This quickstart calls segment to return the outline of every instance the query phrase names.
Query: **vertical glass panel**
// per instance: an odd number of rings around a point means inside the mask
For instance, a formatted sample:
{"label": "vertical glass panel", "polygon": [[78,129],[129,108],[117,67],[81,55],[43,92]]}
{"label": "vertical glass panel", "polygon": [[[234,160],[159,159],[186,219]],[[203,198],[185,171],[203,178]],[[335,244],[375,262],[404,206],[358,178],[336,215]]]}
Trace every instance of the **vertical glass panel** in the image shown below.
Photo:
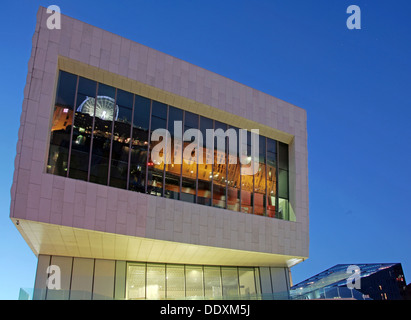
{"label": "vertical glass panel", "polygon": [[254,268],[239,267],[238,272],[239,276],[240,292],[241,297],[244,298],[244,297],[248,299],[253,298],[255,298],[256,292],[257,294],[256,288],[254,270]]}
{"label": "vertical glass panel", "polygon": [[222,279],[223,292],[223,296],[230,299],[236,299],[239,295],[239,291],[238,272],[236,267],[221,267]]}
{"label": "vertical glass panel", "polygon": [[[151,131],[150,136],[150,159],[148,163],[148,173],[147,192],[152,195],[161,196],[163,195],[163,184],[164,162],[157,159],[152,159],[151,153],[153,149],[157,144],[161,143],[165,146],[166,142],[161,139],[160,137],[159,141],[154,141],[151,139],[151,135],[155,129],[167,129],[167,105],[156,101],[152,101]],[[159,154],[160,157],[165,157],[165,148],[162,148]]]}
{"label": "vertical glass panel", "polygon": [[204,297],[203,274],[203,270],[201,266],[186,266],[186,297],[189,298]]}
{"label": "vertical glass panel", "polygon": [[115,260],[96,259],[94,265],[93,291],[92,300],[112,300],[114,297],[114,288],[115,266]]}
{"label": "vertical glass panel", "polygon": [[279,168],[281,169],[288,170],[288,161],[289,163],[288,156],[288,145],[283,143],[279,142]]}
{"label": "vertical glass panel", "polygon": [[179,199],[180,187],[181,172],[182,150],[182,141],[183,129],[182,125],[183,117],[183,111],[179,109],[169,106],[168,128],[171,138],[171,149],[169,152],[167,149],[167,157],[168,163],[166,164],[165,181],[165,188],[164,195],[166,198]]}
{"label": "vertical glass panel", "polygon": [[101,184],[107,185],[108,181],[108,174],[109,160],[111,145],[112,128],[113,120],[117,120],[118,114],[118,108],[115,102],[115,95],[116,89],[112,87],[99,83],[98,88],[98,94],[95,107],[94,127],[91,159],[90,176],[90,181]]}
{"label": "vertical glass panel", "polygon": [[71,158],[70,161],[69,177],[82,180],[87,180],[88,178],[89,152],[90,154],[91,135],[93,123],[93,119],[96,99],[96,82],[85,78],[79,77],[79,81],[76,102],[76,108],[74,120],[72,142]]}
{"label": "vertical glass panel", "polygon": [[271,217],[275,217],[276,211],[276,207],[277,185],[276,154],[276,141],[271,139],[267,138],[267,216]]}
{"label": "vertical glass panel", "polygon": [[240,202],[241,180],[241,167],[239,155],[239,132],[238,128],[230,127],[228,130],[229,134],[228,143],[228,150],[227,173],[227,208],[234,211],[240,211]]}
{"label": "vertical glass panel", "polygon": [[279,207],[278,218],[280,219],[289,220],[289,201],[286,199],[279,198]]}
{"label": "vertical glass panel", "polygon": [[221,208],[226,208],[226,197],[227,175],[227,139],[226,135],[227,125],[223,123],[215,121],[215,126],[214,155],[213,178],[213,206]]}
{"label": "vertical glass panel", "polygon": [[119,188],[126,189],[127,185],[128,163],[131,138],[130,133],[131,133],[133,98],[133,94],[117,89],[117,95],[118,117],[114,121],[112,153],[110,176],[110,185]]}
{"label": "vertical glass panel", "polygon": [[146,265],[142,263],[140,264],[129,264],[127,270],[127,299],[133,299],[131,300],[140,299],[145,299],[146,291]]}
{"label": "vertical glass panel", "polygon": [[204,282],[205,296],[206,298],[210,298],[221,299],[222,295],[221,274],[220,267],[208,266],[204,266]]}
{"label": "vertical glass panel", "polygon": [[[254,175],[250,175],[243,174],[241,177],[241,211],[247,213],[253,213],[253,191],[254,179]],[[247,139],[246,143],[247,153],[247,160],[251,161],[251,132],[247,130]],[[242,164],[240,165],[246,168],[253,164],[252,163],[250,164]]]}
{"label": "vertical glass panel", "polygon": [[166,281],[165,276],[165,265],[161,264],[151,264],[147,263],[147,274],[146,297],[147,299],[152,300],[165,299],[165,292],[166,284],[165,286]]}
{"label": "vertical glass panel", "polygon": [[134,111],[132,126],[133,126],[132,133],[131,150],[130,167],[129,190],[145,193],[146,179],[147,158],[148,144],[148,134],[150,118],[150,100],[135,94]]}
{"label": "vertical glass panel", "polygon": [[[196,135],[198,127],[198,118],[199,116],[193,113],[185,111],[184,116],[184,140],[182,171],[182,186],[180,198],[181,200],[196,203],[196,188],[198,147],[199,147],[198,137]],[[191,130],[194,135],[189,134]],[[190,129],[195,129],[194,131]]]}
{"label": "vertical glass panel", "polygon": [[280,198],[284,198],[288,199],[288,171],[282,170],[283,169],[279,169],[278,184],[278,194]]}
{"label": "vertical glass panel", "polygon": [[258,170],[254,177],[254,214],[261,215],[265,215],[266,213],[266,153],[266,138],[262,136],[259,136],[259,151]]}
{"label": "vertical glass panel", "polygon": [[198,170],[198,192],[197,203],[210,206],[211,204],[211,185],[213,170],[213,163],[214,151],[207,148],[207,129],[213,129],[213,120],[205,117],[200,117],[200,130],[202,134],[202,159],[199,159]]}
{"label": "vertical glass panel", "polygon": [[47,172],[57,175],[63,176],[67,176],[69,147],[71,142],[70,138],[73,121],[74,108],[77,80],[77,76],[60,70],[58,83],[51,130],[50,145],[47,168]]}
{"label": "vertical glass panel", "polygon": [[167,299],[180,299],[185,297],[185,280],[184,265],[166,265],[166,272],[167,272],[166,276],[167,294],[166,293]]}
{"label": "vertical glass panel", "polygon": [[257,295],[261,295],[261,287],[260,274],[259,269],[260,268],[256,267],[254,269],[255,280],[256,288],[256,293]]}

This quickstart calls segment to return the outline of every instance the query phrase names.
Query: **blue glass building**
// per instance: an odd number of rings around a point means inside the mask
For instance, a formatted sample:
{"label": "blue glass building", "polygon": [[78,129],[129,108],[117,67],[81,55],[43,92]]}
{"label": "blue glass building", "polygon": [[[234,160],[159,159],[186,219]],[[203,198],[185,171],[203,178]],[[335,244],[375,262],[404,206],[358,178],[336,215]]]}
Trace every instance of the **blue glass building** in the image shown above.
{"label": "blue glass building", "polygon": [[402,300],[406,298],[406,284],[404,274],[400,263],[377,263],[373,264],[338,264],[318,274],[295,285],[291,288],[290,293],[292,299],[331,299],[382,300]]}

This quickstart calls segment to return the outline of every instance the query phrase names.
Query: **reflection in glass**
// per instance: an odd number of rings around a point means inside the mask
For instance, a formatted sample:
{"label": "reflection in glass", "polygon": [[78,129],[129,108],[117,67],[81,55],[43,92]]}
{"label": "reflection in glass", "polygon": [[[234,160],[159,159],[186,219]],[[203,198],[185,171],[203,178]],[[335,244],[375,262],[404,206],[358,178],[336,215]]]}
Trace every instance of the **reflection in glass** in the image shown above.
{"label": "reflection in glass", "polygon": [[227,175],[227,154],[228,150],[227,145],[227,139],[226,135],[227,125],[221,122],[215,121],[215,125],[214,130],[215,134],[214,147],[214,155],[213,178],[213,207],[226,208],[226,197]]}
{"label": "reflection in glass", "polygon": [[289,220],[289,201],[286,199],[279,198],[279,203],[278,218],[280,219]]}
{"label": "reflection in glass", "polygon": [[[91,139],[91,135],[93,124],[93,117],[90,113],[90,110],[95,107],[96,87],[96,82],[85,78],[79,77],[78,87],[76,101],[76,110],[74,119],[71,154],[69,173],[69,177],[82,180],[88,180],[88,172],[89,158]],[[83,110],[85,103],[88,107]]]}
{"label": "reflection in glass", "polygon": [[267,138],[267,216],[271,217],[275,217],[276,213],[276,207],[277,185],[276,154],[276,141],[271,139]]}
{"label": "reflection in glass", "polygon": [[66,176],[68,168],[68,158],[69,152],[71,131],[73,123],[73,119],[76,87],[77,85],[77,76],[66,72],[60,71],[57,89],[55,105],[53,115],[51,131],[49,155],[48,157],[47,172],[57,175]]}
{"label": "reflection in glass", "polygon": [[[151,157],[151,153],[153,149],[158,143],[162,142],[162,138],[158,141],[154,141],[150,139],[150,155],[150,159],[148,163],[148,172],[147,193],[158,196],[163,196],[163,183],[164,165],[164,161],[159,161],[159,159],[154,159]],[[154,130],[159,129],[167,129],[167,105],[159,102],[153,101],[152,104],[151,127],[151,131],[150,136]],[[159,155],[161,157],[165,157],[165,151],[166,150],[162,149]]]}
{"label": "reflection in glass", "polygon": [[266,138],[262,136],[259,136],[259,156],[257,166],[258,164],[258,170],[254,177],[254,214],[261,215],[266,215],[266,163],[265,165],[266,159]]}
{"label": "reflection in glass", "polygon": [[147,160],[148,140],[148,135],[150,115],[150,106],[151,102],[149,99],[136,95],[135,95],[132,136],[131,147],[130,167],[129,190],[145,193]]}
{"label": "reflection in glass", "polygon": [[129,265],[128,264],[127,273],[127,299],[146,299],[146,265],[143,263],[134,263]]}
{"label": "reflection in glass", "polygon": [[223,298],[234,299],[240,298],[245,299],[254,299],[257,295],[261,294],[262,288],[264,293],[272,293],[271,284],[269,281],[269,288],[260,287],[267,282],[260,282],[260,268],[262,272],[266,270],[269,274],[261,274],[266,279],[270,279],[270,268],[243,267],[211,266],[172,264],[150,263],[133,263],[127,264],[126,299],[133,299],[221,299]]}
{"label": "reflection in glass", "polygon": [[[217,121],[155,101],[78,76],[60,71],[59,76],[52,122],[47,167],[47,172],[76,179],[94,182],[115,187],[201,204],[295,221],[295,214],[289,203],[289,164],[288,145],[260,135],[258,168],[255,174],[241,175],[241,170],[253,164],[242,164],[240,160],[240,130]],[[160,155],[171,162],[166,165],[162,162],[157,163],[152,159],[147,159],[147,154],[161,141],[149,141],[149,127],[153,131],[157,129],[168,129],[171,139],[161,144],[171,150],[162,150]],[[251,132],[247,131],[247,138],[244,142],[247,155],[244,160],[251,160]],[[214,143],[207,150],[207,129],[215,132]],[[181,137],[187,130],[200,128],[200,134],[187,132],[184,144]],[[182,128],[175,134],[175,124],[182,122]],[[183,161],[182,157],[188,146],[189,151]]]}
{"label": "reflection in glass", "polygon": [[281,169],[288,170],[288,145],[283,143],[279,142],[279,168]]}
{"label": "reflection in glass", "polygon": [[198,168],[198,192],[197,203],[209,206],[211,205],[211,185],[213,170],[213,163],[214,151],[207,148],[207,129],[213,129],[213,120],[200,116],[200,129],[202,136],[202,152],[200,153],[202,156],[202,161],[199,161]]}
{"label": "reflection in glass", "polygon": [[188,266],[187,264],[186,269],[186,296],[189,298],[202,297],[204,296],[203,275],[203,270],[201,266]]}
{"label": "reflection in glass", "polygon": [[[183,139],[184,139],[182,171],[182,187],[180,197],[181,200],[193,203],[197,202],[196,201],[196,190],[197,168],[197,161],[199,146],[199,137],[196,136],[197,130],[193,131],[190,133],[189,129],[198,129],[198,120],[199,116],[193,113],[185,111],[184,114],[184,134]],[[192,132],[195,135],[191,135]]]}
{"label": "reflection in glass", "polygon": [[130,138],[132,118],[133,96],[131,93],[118,89],[117,92],[117,97],[118,115],[114,122],[111,163],[110,176],[110,185],[119,188],[126,189],[127,185],[128,163],[130,147]]}
{"label": "reflection in glass", "polygon": [[[108,181],[108,175],[109,159],[111,146],[111,142],[113,119],[117,120],[118,111],[118,107],[115,102],[115,97],[116,89],[112,87],[102,84],[98,84],[98,94],[95,105],[95,111],[92,147],[90,174],[90,181],[101,184],[107,185]],[[84,105],[82,106],[83,112],[87,112],[91,115],[90,110]]]}
{"label": "reflection in glass", "polygon": [[[168,164],[166,164],[165,173],[165,188],[164,195],[166,198],[179,199],[180,187],[181,168],[182,154],[182,138],[183,134],[182,127],[183,115],[183,111],[179,109],[169,106],[168,126],[168,130],[171,136],[171,150],[167,150],[167,154]],[[178,128],[178,132],[175,132]]]}
{"label": "reflection in glass", "polygon": [[[243,174],[241,177],[241,211],[247,213],[253,213],[253,193],[254,179],[254,175],[250,175]],[[245,149],[247,149],[247,157],[248,163],[242,162],[241,166],[245,168],[249,168],[253,164],[251,161],[251,132],[247,130],[247,141],[242,142]]]}
{"label": "reflection in glass", "polygon": [[229,135],[228,144],[228,154],[229,156],[227,164],[227,209],[235,211],[240,211],[240,203],[241,181],[241,165],[239,155],[239,132],[238,128],[230,127],[228,130],[233,133]]}

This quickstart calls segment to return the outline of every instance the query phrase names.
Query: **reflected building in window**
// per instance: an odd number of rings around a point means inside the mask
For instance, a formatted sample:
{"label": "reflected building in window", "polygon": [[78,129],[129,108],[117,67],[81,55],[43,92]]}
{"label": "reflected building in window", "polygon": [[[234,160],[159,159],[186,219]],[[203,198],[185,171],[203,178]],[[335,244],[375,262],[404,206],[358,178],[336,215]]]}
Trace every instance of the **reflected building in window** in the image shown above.
{"label": "reflected building in window", "polygon": [[[286,298],[291,284],[290,271],[292,266],[308,258],[308,200],[306,115],[304,110],[281,100],[160,52],[156,51],[63,15],[62,22],[83,31],[79,44],[93,47],[90,55],[57,54],[51,47],[63,48],[66,42],[57,39],[70,39],[74,37],[73,27],[53,31],[45,28],[45,9],[40,7],[35,36],[51,40],[39,42],[49,59],[42,79],[28,77],[27,87],[40,90],[26,90],[23,105],[21,124],[12,194],[11,217],[33,251],[39,257],[35,288],[35,299],[73,298],[98,299],[191,299],[239,298],[262,299]],[[56,294],[44,286],[45,271],[50,264],[58,264],[64,277],[63,288],[67,294]],[[113,65],[117,60],[114,52],[120,52],[121,60],[116,68],[110,67],[106,60],[94,54],[103,50]],[[148,67],[153,61],[159,70],[153,73]],[[253,140],[253,130],[258,130],[258,138]],[[31,60],[40,59],[34,50]],[[87,35],[101,39],[93,42]],[[117,48],[106,53],[105,48]],[[56,39],[51,32],[60,33]]]}

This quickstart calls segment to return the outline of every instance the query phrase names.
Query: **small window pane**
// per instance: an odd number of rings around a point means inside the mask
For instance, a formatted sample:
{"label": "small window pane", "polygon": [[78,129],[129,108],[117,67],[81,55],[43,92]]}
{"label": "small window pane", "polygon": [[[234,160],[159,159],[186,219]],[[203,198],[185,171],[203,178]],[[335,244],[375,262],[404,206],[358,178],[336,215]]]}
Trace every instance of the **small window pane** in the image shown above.
{"label": "small window pane", "polygon": [[185,297],[185,282],[184,265],[167,265],[166,267],[167,277],[166,275],[167,293],[167,299],[177,299]]}
{"label": "small window pane", "polygon": [[107,185],[108,181],[109,155],[110,155],[112,130],[113,120],[117,120],[118,116],[118,107],[115,100],[115,88],[102,84],[98,84],[98,94],[95,107],[95,118],[93,134],[92,154],[90,172],[90,181],[101,184]]}
{"label": "small window pane", "polygon": [[77,76],[72,74],[60,71],[59,76],[59,80],[57,88],[56,98],[51,130],[50,145],[47,168],[47,172],[57,175],[63,176],[67,176],[69,147],[71,142],[70,138],[73,121],[75,95],[77,82]]}
{"label": "small window pane", "polygon": [[129,190],[135,191],[143,193],[145,192],[148,144],[149,133],[148,133],[150,114],[150,106],[151,102],[150,100],[137,95],[135,95],[133,125],[131,147],[130,173],[129,184]]}
{"label": "small window pane", "polygon": [[117,104],[119,112],[118,116],[114,123],[113,137],[112,154],[110,178],[110,185],[118,188],[127,189],[127,183],[128,163],[131,139],[130,138],[132,119],[133,98],[133,94],[118,89],[117,96]]}
{"label": "small window pane", "polygon": [[222,276],[223,294],[224,298],[234,299],[238,298],[239,294],[239,290],[238,275],[237,268],[233,267],[221,267]]}
{"label": "small window pane", "polygon": [[88,176],[89,154],[90,152],[91,136],[96,97],[96,82],[79,76],[78,92],[77,94],[75,118],[73,128],[72,147],[69,173],[69,177],[82,180],[87,180]]}
{"label": "small window pane", "polygon": [[204,295],[203,278],[203,270],[201,266],[186,266],[186,297],[189,298],[203,297]]}
{"label": "small window pane", "polygon": [[279,172],[279,180],[278,184],[279,192],[279,197],[286,198],[288,198],[288,171],[287,171],[280,169]]}
{"label": "small window pane", "polygon": [[205,292],[205,296],[206,298],[210,298],[221,299],[222,295],[221,274],[220,267],[212,267],[204,266],[204,276]]}
{"label": "small window pane", "polygon": [[166,198],[179,199],[180,187],[181,172],[182,150],[182,140],[183,130],[182,125],[183,115],[183,111],[179,109],[169,106],[168,129],[169,133],[170,131],[171,141],[171,150],[167,151],[167,158],[169,163],[166,164],[165,181],[165,188],[164,195]]}
{"label": "small window pane", "polygon": [[200,117],[200,130],[202,134],[203,141],[202,142],[202,162],[199,158],[198,171],[198,192],[197,203],[210,206],[211,204],[211,183],[213,171],[213,161],[214,151],[207,149],[207,129],[213,129],[213,120],[204,117]]}
{"label": "small window pane", "polygon": [[256,286],[255,281],[254,268],[250,268],[240,267],[238,271],[239,275],[240,290],[240,294],[243,298],[245,297],[249,299],[255,297],[256,293]]}
{"label": "small window pane", "polygon": [[127,272],[127,299],[145,299],[146,283],[146,264],[129,264]]}
{"label": "small window pane", "polygon": [[165,276],[165,265],[161,264],[147,264],[147,280],[146,297],[150,300],[165,299],[165,288],[166,290],[165,281],[166,281]]}

